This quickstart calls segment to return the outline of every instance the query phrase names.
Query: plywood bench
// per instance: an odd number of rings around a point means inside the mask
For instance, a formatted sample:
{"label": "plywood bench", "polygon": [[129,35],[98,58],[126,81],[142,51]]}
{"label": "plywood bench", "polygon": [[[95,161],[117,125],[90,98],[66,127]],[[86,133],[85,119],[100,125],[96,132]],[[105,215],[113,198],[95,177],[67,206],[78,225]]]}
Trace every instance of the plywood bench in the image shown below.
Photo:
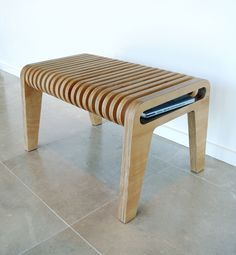
{"label": "plywood bench", "polygon": [[[204,166],[205,148],[208,116],[209,94],[209,84],[206,80],[168,71],[104,57],[87,54],[78,55],[31,64],[24,67],[21,74],[23,102],[25,131],[25,150],[30,151],[37,149],[42,93],[46,93],[88,111],[93,125],[101,124],[103,118],[125,127],[121,173],[118,218],[125,223],[131,220],[136,216],[138,203],[153,131],[157,127],[181,115],[188,113],[191,170],[197,173],[203,170]],[[162,115],[147,123],[141,124],[140,115],[146,110],[175,98],[195,92],[197,102]]]}

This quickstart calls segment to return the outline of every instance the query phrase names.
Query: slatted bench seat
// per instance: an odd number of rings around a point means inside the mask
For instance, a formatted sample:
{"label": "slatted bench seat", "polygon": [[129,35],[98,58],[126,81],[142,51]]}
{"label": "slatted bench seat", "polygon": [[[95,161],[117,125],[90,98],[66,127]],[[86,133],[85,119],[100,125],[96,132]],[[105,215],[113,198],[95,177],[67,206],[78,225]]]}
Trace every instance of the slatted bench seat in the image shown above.
{"label": "slatted bench seat", "polygon": [[[93,125],[100,125],[103,118],[125,127],[120,184],[120,194],[118,216],[121,221],[125,223],[131,220],[136,216],[139,198],[151,141],[153,130],[157,127],[183,114],[188,113],[191,170],[197,173],[204,169],[205,148],[208,116],[209,94],[210,90],[208,81],[203,79],[155,68],[104,57],[88,54],[82,54],[73,56],[26,65],[22,70],[21,75],[25,132],[25,150],[30,151],[36,149],[38,145],[38,136],[41,106],[41,100],[43,92],[88,111]],[[144,111],[183,95],[191,94],[196,97],[196,102],[162,115],[147,123],[141,123],[140,116]]]}

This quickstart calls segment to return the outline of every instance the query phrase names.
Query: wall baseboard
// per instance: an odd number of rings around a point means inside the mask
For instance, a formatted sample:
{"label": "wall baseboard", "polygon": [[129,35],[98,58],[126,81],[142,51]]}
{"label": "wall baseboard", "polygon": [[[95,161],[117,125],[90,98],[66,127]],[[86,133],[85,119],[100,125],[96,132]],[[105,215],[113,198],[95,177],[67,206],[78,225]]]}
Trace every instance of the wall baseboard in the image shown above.
{"label": "wall baseboard", "polygon": [[[206,154],[213,157],[223,161],[229,164],[236,166],[236,151],[232,150],[221,145],[216,144],[210,141],[207,141]],[[159,127],[153,132],[165,138],[188,147],[188,135],[187,133],[177,129],[171,127],[166,124]],[[17,68],[6,63],[0,61],[0,69],[14,75],[18,77],[20,76],[20,68]]]}
{"label": "wall baseboard", "polygon": [[[213,157],[232,165],[236,166],[236,151],[232,150],[221,145],[216,144],[210,141],[207,141],[206,150],[206,154]],[[181,131],[183,130],[176,129],[171,127],[166,124],[161,126],[156,129],[155,129],[154,133],[165,138],[188,147],[189,145],[188,137],[188,133]]]}
{"label": "wall baseboard", "polygon": [[20,68],[17,68],[8,64],[4,62],[0,61],[0,69],[4,71],[14,75],[18,77],[20,77]]}

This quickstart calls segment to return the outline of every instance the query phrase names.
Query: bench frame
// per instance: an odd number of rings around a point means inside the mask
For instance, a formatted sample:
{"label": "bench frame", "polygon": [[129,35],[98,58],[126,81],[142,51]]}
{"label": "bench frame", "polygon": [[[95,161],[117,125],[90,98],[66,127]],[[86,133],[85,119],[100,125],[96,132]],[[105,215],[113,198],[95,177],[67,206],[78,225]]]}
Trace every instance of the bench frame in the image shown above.
{"label": "bench frame", "polygon": [[[130,104],[125,116],[124,126],[125,130],[124,136],[121,172],[118,217],[121,222],[126,223],[133,219],[136,215],[148,156],[153,132],[155,128],[186,113],[188,114],[188,121],[191,171],[198,173],[204,169],[205,150],[207,130],[209,101],[210,86],[208,81],[201,79],[195,78],[190,80],[152,94],[137,101],[133,104]],[[25,80],[23,69],[21,76],[23,107],[25,134],[25,150],[30,151],[37,149],[38,145],[38,140],[40,117],[42,96],[43,92],[30,87]],[[140,119],[141,113],[148,109],[166,102],[178,97],[198,90],[204,88],[205,90],[204,97],[192,104],[173,111],[145,124],[140,124]],[[100,125],[102,122],[102,117],[90,112],[90,118],[93,125]]]}

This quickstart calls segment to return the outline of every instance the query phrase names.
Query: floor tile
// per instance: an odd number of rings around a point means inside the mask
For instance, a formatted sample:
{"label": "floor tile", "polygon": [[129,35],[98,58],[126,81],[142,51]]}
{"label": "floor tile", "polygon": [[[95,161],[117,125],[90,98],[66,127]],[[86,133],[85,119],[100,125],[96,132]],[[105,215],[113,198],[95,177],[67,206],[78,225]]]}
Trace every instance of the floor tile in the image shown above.
{"label": "floor tile", "polygon": [[67,226],[58,218],[36,197],[28,190],[25,187],[15,176],[8,172],[4,166],[0,164],[0,254],[9,255],[17,254],[22,251],[51,236]]}
{"label": "floor tile", "polygon": [[56,255],[79,255],[77,254],[86,255],[93,255],[98,254],[96,251],[87,244],[77,235],[70,229],[66,229],[66,230],[62,232],[48,240],[25,252],[21,255]]}
{"label": "floor tile", "polygon": [[[222,188],[229,189],[227,190],[232,191],[236,193],[236,167],[206,155],[205,162],[205,166],[204,171],[198,174],[198,177],[200,177]],[[167,162],[181,169],[189,171],[190,170],[189,149],[189,148],[180,145],[178,150],[171,160]]]}
{"label": "floor tile", "polygon": [[114,211],[116,208],[116,202],[110,204],[73,226],[77,230],[91,243],[105,254],[210,254],[236,254],[236,200],[233,195],[202,180],[189,173],[182,171],[177,168],[173,167],[149,177],[149,183],[154,194],[149,191],[144,187],[143,191],[150,199],[141,200],[138,216],[128,224],[125,225],[119,222],[114,216]]}
{"label": "floor tile", "polygon": [[206,162],[205,171],[199,173],[199,177],[201,177],[207,180],[208,181],[213,183],[222,188],[227,189],[232,191],[236,194],[236,167],[233,166],[208,156],[206,158]]}
{"label": "floor tile", "polygon": [[159,136],[154,134],[152,140],[151,148],[152,154],[152,155],[161,159],[164,161],[169,162],[171,162],[176,155],[177,155],[179,151],[183,146],[174,142]]}
{"label": "floor tile", "polygon": [[83,171],[69,160],[63,157],[63,154],[59,154],[55,151],[48,148],[43,147],[38,150],[23,154],[6,162],[7,166],[27,185],[52,208],[65,220],[69,223],[72,223],[87,214],[92,210],[93,210],[114,198],[115,193],[94,177]]}
{"label": "floor tile", "polygon": [[[236,254],[236,198],[234,194],[226,190],[220,189],[214,185],[212,185],[190,173],[182,171],[177,168],[173,167],[161,173],[163,177],[161,183],[168,183],[166,191],[163,188],[163,193],[158,194],[157,197],[145,205],[142,210],[142,215],[146,215],[144,219],[139,218],[138,220],[147,220],[147,224],[143,224],[144,229],[152,234],[156,234],[156,230],[160,231],[163,237],[180,252],[183,254]],[[151,221],[153,216],[155,220]],[[153,176],[152,181],[156,178]]]}
{"label": "floor tile", "polygon": [[[74,166],[95,177],[110,188],[118,192],[119,188],[122,152],[123,132],[123,127],[107,122],[100,126],[96,127],[89,127],[81,133],[75,134],[69,137],[57,141],[46,146],[60,157],[69,162]],[[155,147],[152,147],[150,153],[146,171],[146,176],[156,171],[160,172],[166,168],[168,164],[164,161],[153,156],[153,151],[155,154]]]}
{"label": "floor tile", "polygon": [[74,225],[73,227],[81,233],[91,244],[95,246],[104,254],[111,254],[116,255],[120,254],[124,255],[133,254],[137,255],[166,254],[176,254],[175,249],[170,246],[159,234],[151,235],[135,225],[134,221],[126,225],[120,222],[115,216],[116,215],[117,201],[103,208],[94,214],[88,217],[80,223]]}

